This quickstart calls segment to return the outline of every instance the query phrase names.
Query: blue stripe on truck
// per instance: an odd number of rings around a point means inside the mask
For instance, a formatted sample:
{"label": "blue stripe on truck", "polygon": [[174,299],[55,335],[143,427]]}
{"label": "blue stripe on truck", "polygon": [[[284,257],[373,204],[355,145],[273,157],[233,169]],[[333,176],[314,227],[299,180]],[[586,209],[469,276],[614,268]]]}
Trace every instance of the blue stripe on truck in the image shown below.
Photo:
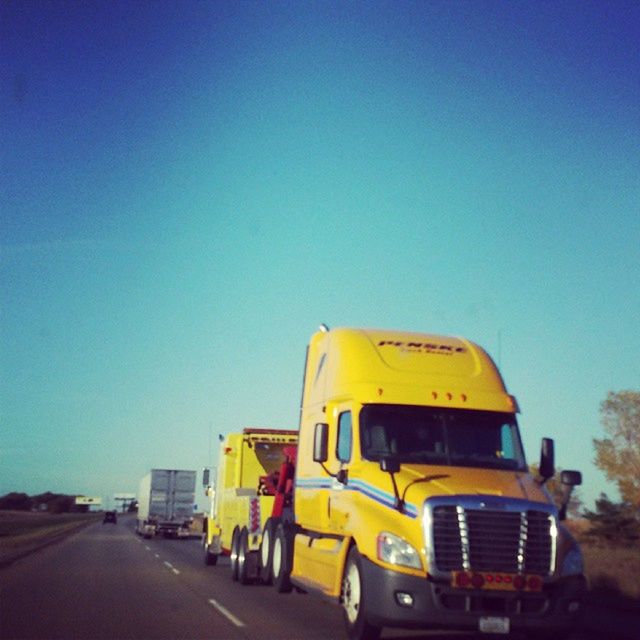
{"label": "blue stripe on truck", "polygon": [[[395,496],[359,479],[349,480],[342,490],[355,491],[384,506],[390,508],[395,509]],[[334,486],[334,480],[330,478],[306,478],[304,479],[296,478],[296,490],[306,490],[329,489]],[[410,503],[404,503],[403,514],[411,518],[416,518],[418,514],[418,510],[416,506]]]}

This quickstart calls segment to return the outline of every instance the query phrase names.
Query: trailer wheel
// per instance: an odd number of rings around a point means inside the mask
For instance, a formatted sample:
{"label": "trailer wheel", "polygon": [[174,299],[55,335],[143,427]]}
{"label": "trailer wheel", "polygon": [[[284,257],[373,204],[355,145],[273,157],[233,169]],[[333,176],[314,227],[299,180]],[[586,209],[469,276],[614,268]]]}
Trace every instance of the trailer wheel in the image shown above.
{"label": "trailer wheel", "polygon": [[269,517],[266,522],[263,530],[258,559],[259,567],[258,566],[259,575],[263,583],[268,584],[272,583],[273,544],[274,542],[276,529],[279,519]]}
{"label": "trailer wheel", "polygon": [[249,549],[248,532],[247,528],[244,526],[239,535],[238,542],[237,567],[238,581],[243,585],[249,584],[251,581],[251,574],[249,564],[250,563],[249,554],[251,553]]}
{"label": "trailer wheel", "polygon": [[273,583],[277,592],[282,593],[289,593],[292,589],[290,575],[292,567],[293,555],[293,532],[291,526],[285,523],[281,522],[276,526],[273,544],[272,561],[272,575]]}
{"label": "trailer wheel", "polygon": [[238,581],[238,551],[239,537],[240,533],[238,528],[236,527],[233,531],[231,543],[230,556],[231,577],[233,581]]}
{"label": "trailer wheel", "polygon": [[367,620],[367,612],[365,604],[362,564],[360,555],[355,545],[349,552],[343,578],[341,594],[340,598],[343,609],[344,618],[348,637],[353,640],[378,640],[382,628],[371,625]]}

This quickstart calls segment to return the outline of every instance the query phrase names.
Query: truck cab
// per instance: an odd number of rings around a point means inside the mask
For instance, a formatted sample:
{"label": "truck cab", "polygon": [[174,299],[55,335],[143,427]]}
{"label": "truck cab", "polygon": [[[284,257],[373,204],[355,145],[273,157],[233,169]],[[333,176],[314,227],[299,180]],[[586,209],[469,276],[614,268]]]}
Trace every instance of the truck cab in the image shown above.
{"label": "truck cab", "polygon": [[[489,634],[506,634],[515,631],[531,635],[554,632],[556,637],[571,628],[585,585],[580,548],[560,521],[564,510],[554,505],[543,483],[554,474],[552,440],[544,439],[540,479],[530,476],[517,423],[518,404],[508,392],[496,365],[481,347],[463,338],[391,331],[341,328],[329,331],[324,327],[312,337],[308,347],[303,388],[294,494],[294,523],[284,544],[290,548],[290,580],[294,586],[333,598],[341,604],[348,634],[353,638],[376,638],[384,626],[473,630]],[[565,472],[563,479],[569,487],[580,482],[580,472]]]}

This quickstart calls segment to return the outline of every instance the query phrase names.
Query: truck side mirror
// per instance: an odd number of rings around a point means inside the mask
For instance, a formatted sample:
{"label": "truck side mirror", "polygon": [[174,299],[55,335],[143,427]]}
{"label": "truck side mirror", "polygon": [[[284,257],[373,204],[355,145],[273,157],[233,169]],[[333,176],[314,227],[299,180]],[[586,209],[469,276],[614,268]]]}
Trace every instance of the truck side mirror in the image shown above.
{"label": "truck side mirror", "polygon": [[554,475],[555,471],[554,452],[554,441],[550,438],[543,438],[541,444],[541,450],[539,468],[539,473],[543,480],[543,483]]}
{"label": "truck side mirror", "polygon": [[400,463],[396,458],[390,457],[382,457],[380,461],[380,469],[385,472],[392,474],[399,472],[400,468]]}
{"label": "truck side mirror", "polygon": [[562,500],[559,510],[559,520],[566,520],[567,511],[573,489],[574,486],[578,486],[582,484],[582,476],[580,471],[570,470],[565,470],[561,472]]}
{"label": "truck side mirror", "polygon": [[203,470],[202,483],[205,488],[209,486],[210,484],[210,469],[208,468],[204,468]]}
{"label": "truck side mirror", "polygon": [[323,463],[327,461],[328,457],[328,429],[329,427],[327,423],[316,423],[314,431],[313,458],[315,462]]}
{"label": "truck side mirror", "polygon": [[571,487],[578,486],[582,484],[582,476],[580,471],[570,470],[563,470],[561,473],[561,484],[566,485]]}

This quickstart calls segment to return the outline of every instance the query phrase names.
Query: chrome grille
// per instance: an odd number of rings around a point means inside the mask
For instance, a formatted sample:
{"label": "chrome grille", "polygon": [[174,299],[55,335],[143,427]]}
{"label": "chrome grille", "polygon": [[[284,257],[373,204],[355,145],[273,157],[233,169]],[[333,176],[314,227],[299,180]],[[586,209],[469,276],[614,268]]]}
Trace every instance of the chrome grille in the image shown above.
{"label": "chrome grille", "polygon": [[518,571],[518,552],[522,534],[520,513],[514,512],[478,511],[470,510],[465,512],[469,529],[470,567],[477,571],[494,571],[514,573]]}
{"label": "chrome grille", "polygon": [[552,553],[550,529],[551,524],[549,514],[537,511],[527,511],[527,517],[528,525],[527,536],[525,546],[525,572],[545,575],[549,573],[552,557]]}
{"label": "chrome grille", "polygon": [[434,509],[433,516],[433,538],[436,562],[439,569],[445,571],[449,571],[463,568],[462,544],[456,506],[439,506]]}
{"label": "chrome grille", "polygon": [[533,573],[545,576],[551,573],[554,556],[554,540],[552,534],[553,515],[551,507],[548,511],[527,508],[533,504],[526,501],[513,501],[508,509],[480,508],[477,498],[472,504],[460,505],[448,500],[448,504],[430,504],[430,523],[432,530],[428,538],[432,544],[431,555],[436,569],[441,572],[458,570],[491,571],[510,573]]}

